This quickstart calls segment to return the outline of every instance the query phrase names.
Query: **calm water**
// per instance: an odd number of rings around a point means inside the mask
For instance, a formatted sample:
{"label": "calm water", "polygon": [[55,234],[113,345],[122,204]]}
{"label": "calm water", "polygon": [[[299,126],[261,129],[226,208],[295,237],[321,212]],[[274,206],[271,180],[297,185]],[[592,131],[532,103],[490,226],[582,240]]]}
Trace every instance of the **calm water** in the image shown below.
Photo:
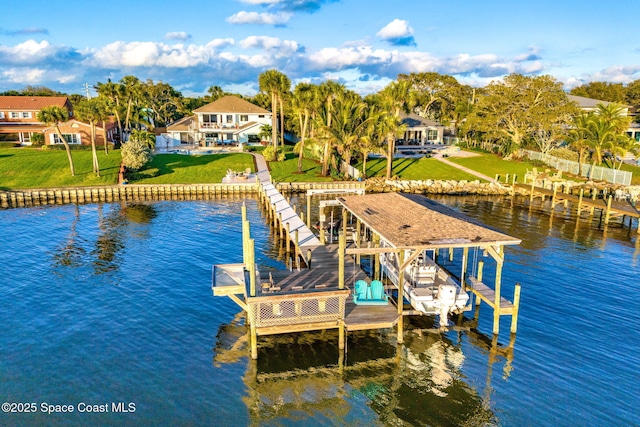
{"label": "calm water", "polygon": [[[335,332],[265,337],[259,341],[259,361],[247,358],[246,331],[240,310],[229,298],[213,298],[210,288],[211,264],[241,261],[240,201],[175,202],[135,205],[117,204],[46,207],[0,211],[0,332],[0,401],[37,404],[34,414],[0,413],[0,425],[413,425],[480,425],[617,426],[640,425],[639,311],[640,245],[635,234],[616,225],[606,230],[558,214],[554,217],[497,199],[447,198],[439,200],[523,240],[522,246],[507,248],[502,287],[510,298],[515,281],[522,284],[521,316],[514,351],[505,351],[510,318],[504,317],[498,350],[491,346],[491,313],[485,305],[476,324],[469,312],[459,326],[443,334],[434,332],[432,319],[415,319],[408,325],[404,345],[396,346],[394,332],[349,333],[347,358],[341,358]],[[284,268],[254,200],[246,201],[261,268]],[[41,413],[45,405],[74,405],[74,413]],[[104,413],[79,412],[84,404],[95,405]],[[113,413],[118,406],[130,412]]]}

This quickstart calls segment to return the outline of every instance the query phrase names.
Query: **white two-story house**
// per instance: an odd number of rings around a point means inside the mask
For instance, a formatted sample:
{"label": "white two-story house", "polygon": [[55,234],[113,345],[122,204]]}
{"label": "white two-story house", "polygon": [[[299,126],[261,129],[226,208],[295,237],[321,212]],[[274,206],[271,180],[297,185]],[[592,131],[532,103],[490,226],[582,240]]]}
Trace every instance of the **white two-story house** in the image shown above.
{"label": "white two-story house", "polygon": [[272,116],[271,112],[238,97],[230,95],[226,96],[193,111],[194,115],[183,118],[167,126],[167,135],[171,145],[194,145],[207,146],[244,144],[260,141],[259,134],[262,126],[271,124]]}

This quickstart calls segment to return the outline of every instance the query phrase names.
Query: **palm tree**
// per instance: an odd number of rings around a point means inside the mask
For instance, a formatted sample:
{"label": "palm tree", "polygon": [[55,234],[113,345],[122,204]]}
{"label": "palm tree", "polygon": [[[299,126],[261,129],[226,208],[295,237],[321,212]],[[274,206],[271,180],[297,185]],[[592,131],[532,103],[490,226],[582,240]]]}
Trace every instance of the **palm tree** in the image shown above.
{"label": "palm tree", "polygon": [[75,177],[74,165],[69,145],[67,141],[62,134],[59,128],[59,124],[68,121],[69,116],[67,110],[58,106],[50,106],[44,107],[37,113],[37,120],[49,126],[54,126],[57,134],[64,146],[66,151],[69,163],[71,175]]}
{"label": "palm tree", "polygon": [[414,102],[410,93],[410,85],[407,80],[392,82],[380,92],[380,103],[392,114],[395,119],[395,123],[390,119],[386,124],[388,129],[387,140],[388,145],[387,156],[387,167],[386,174],[387,178],[391,178],[393,157],[395,152],[395,143],[396,135],[401,129],[401,125],[399,117],[401,111],[408,112],[412,107]]}
{"label": "palm tree", "polygon": [[281,73],[279,77],[279,82],[277,96],[280,109],[280,131],[281,141],[283,152],[284,150],[284,135],[285,131],[284,120],[285,117],[284,112],[284,101],[290,97],[290,93],[291,83],[290,79],[285,75]]}
{"label": "palm tree", "polygon": [[108,117],[108,113],[106,110],[105,105],[100,98],[95,98],[91,99],[85,100],[78,104],[76,108],[76,114],[79,120],[88,121],[91,127],[91,138],[93,171],[98,176],[100,176],[99,162],[98,161],[96,146],[96,123],[103,121]]}
{"label": "palm tree", "polygon": [[574,118],[573,126],[569,132],[568,137],[569,144],[578,152],[578,174],[582,176],[582,166],[585,161],[585,158],[590,146],[589,142],[592,138],[590,127],[590,120],[591,122],[590,114],[580,114]]}
{"label": "palm tree", "polygon": [[360,99],[344,97],[336,101],[334,110],[335,114],[331,126],[326,126],[324,130],[328,136],[328,141],[337,147],[338,151],[344,162],[348,165],[350,164],[353,151],[358,148],[367,136],[367,125],[372,118],[367,117],[367,104]]}
{"label": "palm tree", "polygon": [[302,82],[295,87],[292,101],[293,103],[293,110],[298,119],[301,137],[299,149],[298,168],[298,173],[302,173],[302,163],[305,141],[307,133],[311,111],[315,102],[316,94],[316,86],[309,83]]}
{"label": "palm tree", "polygon": [[102,83],[98,82],[95,88],[100,96],[104,97],[110,102],[107,102],[108,110],[115,115],[118,128],[118,136],[121,137],[122,133],[122,125],[120,117],[120,98],[122,95],[122,88],[119,84],[113,83],[109,78],[107,83]]}
{"label": "palm tree", "polygon": [[[332,115],[333,101],[345,93],[345,86],[332,80],[327,80],[319,85],[318,91],[319,93],[319,97],[324,103],[326,121],[324,128],[327,129],[331,128],[332,122]],[[322,167],[322,176],[328,176],[329,172],[329,162],[331,150],[330,139],[325,138],[325,142]]]}
{"label": "palm tree", "polygon": [[259,133],[258,132],[258,137],[262,140],[266,140],[271,141],[272,135],[272,126],[270,125],[262,125],[262,126]]}
{"label": "palm tree", "polygon": [[156,138],[153,133],[146,130],[137,130],[133,129],[130,140],[140,142],[144,144],[152,150],[155,148],[156,142]]}
{"label": "palm tree", "polygon": [[368,122],[366,128],[365,137],[361,139],[358,148],[363,157],[362,173],[362,177],[366,179],[367,175],[366,169],[368,157],[370,153],[379,153],[383,152],[383,142],[386,134],[386,130],[382,128],[381,124],[385,124],[386,116],[389,116],[388,112],[381,110],[375,105],[369,105],[367,111]]}
{"label": "palm tree", "polygon": [[278,125],[277,120],[277,108],[279,88],[280,88],[282,81],[280,75],[283,74],[273,68],[260,74],[258,79],[260,91],[269,94],[271,97],[272,127],[272,142],[274,145],[274,152],[277,152],[278,131],[277,130]]}
{"label": "palm tree", "polygon": [[129,75],[124,77],[120,80],[121,84],[122,92],[126,100],[127,107],[125,121],[125,130],[129,133],[131,129],[130,122],[132,109],[134,102],[137,102],[141,95],[141,89],[142,84],[138,78],[134,76]]}

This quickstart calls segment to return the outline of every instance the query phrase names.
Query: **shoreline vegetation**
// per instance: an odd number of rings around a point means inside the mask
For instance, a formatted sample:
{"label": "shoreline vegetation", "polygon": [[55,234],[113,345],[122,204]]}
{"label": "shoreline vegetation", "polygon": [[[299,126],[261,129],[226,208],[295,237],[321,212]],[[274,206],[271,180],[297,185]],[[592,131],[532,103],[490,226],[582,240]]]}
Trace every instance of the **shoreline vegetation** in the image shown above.
{"label": "shoreline vegetation", "polygon": [[[77,171],[75,178],[69,175],[65,153],[61,151],[42,151],[32,148],[0,148],[0,191],[70,187],[83,187],[117,185],[121,157],[117,149],[107,154],[98,152],[102,174],[97,178],[91,171],[91,151],[74,151]],[[255,171],[253,157],[248,153],[190,155],[174,154],[157,154],[145,168],[127,176],[129,184],[211,184],[220,183],[228,170],[241,171],[248,169]],[[468,181],[486,181],[432,158],[398,158],[393,161],[393,177],[401,180]],[[449,161],[490,177],[498,175],[502,177],[516,175],[521,183],[526,172],[536,167],[543,170],[545,166],[534,162],[505,160],[496,155],[474,151],[474,157],[448,157]],[[304,158],[301,174],[297,172],[297,154],[287,153],[286,160],[269,164],[273,182],[325,182],[338,181],[342,179],[321,176],[322,163]],[[367,160],[367,178],[384,178],[386,171],[386,158],[376,158]],[[628,166],[635,175],[631,185],[640,185],[640,167]],[[363,165],[359,163],[353,166],[360,171]]]}

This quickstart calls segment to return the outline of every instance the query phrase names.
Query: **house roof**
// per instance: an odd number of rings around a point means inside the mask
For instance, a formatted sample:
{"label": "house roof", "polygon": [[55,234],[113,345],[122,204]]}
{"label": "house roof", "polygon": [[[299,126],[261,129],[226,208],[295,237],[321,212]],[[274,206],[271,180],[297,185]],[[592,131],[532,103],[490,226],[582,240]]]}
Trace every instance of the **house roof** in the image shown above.
{"label": "house roof", "polygon": [[191,116],[184,117],[172,123],[167,126],[167,132],[187,132],[193,130],[197,127],[197,119],[195,115]]}
{"label": "house roof", "polygon": [[68,98],[64,96],[54,96],[50,97],[42,96],[0,96],[0,110],[38,111],[45,107],[55,105],[64,108],[67,106]]}
{"label": "house roof", "polygon": [[417,194],[382,193],[357,196],[347,196],[336,199],[348,210],[395,248],[473,247],[491,245],[510,245],[519,244],[521,240],[502,233],[474,219],[425,197]]}
{"label": "house roof", "polygon": [[[611,102],[594,99],[580,96],[572,95],[566,95],[570,100],[577,104],[579,108],[584,109],[595,109],[598,104],[601,104],[605,106],[611,104]],[[624,104],[620,104],[625,108],[632,108],[629,106]]]}
{"label": "house roof", "polygon": [[271,114],[271,112],[238,97],[232,95],[228,95],[193,111],[196,113],[235,113],[258,114]]}
{"label": "house roof", "polygon": [[[60,129],[69,126],[73,128],[77,128],[81,125],[90,128],[91,124],[75,119],[71,119],[66,122],[59,124]],[[111,129],[115,127],[115,123],[108,121],[105,124],[106,130]],[[42,129],[45,132],[55,129],[55,126],[49,126]],[[96,129],[102,130],[103,128],[100,123],[96,123]]]}
{"label": "house roof", "polygon": [[407,125],[409,128],[424,127],[444,127],[436,121],[425,118],[413,113],[408,114],[401,112],[399,116],[402,123]]}

